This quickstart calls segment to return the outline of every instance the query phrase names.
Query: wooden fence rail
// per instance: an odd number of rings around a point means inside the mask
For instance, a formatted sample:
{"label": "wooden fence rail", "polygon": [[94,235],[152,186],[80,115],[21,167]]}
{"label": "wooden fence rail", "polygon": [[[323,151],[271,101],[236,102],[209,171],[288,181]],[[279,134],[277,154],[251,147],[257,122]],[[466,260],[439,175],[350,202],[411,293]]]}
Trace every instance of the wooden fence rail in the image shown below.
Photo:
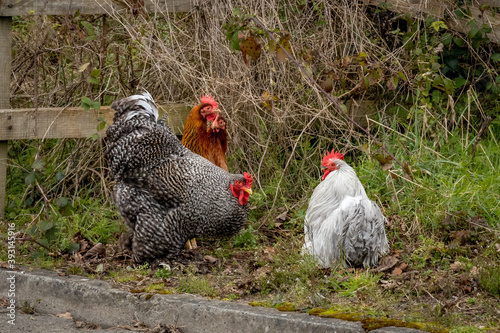
{"label": "wooden fence rail", "polygon": [[[104,138],[107,125],[101,130],[98,129],[102,121],[108,124],[112,123],[114,111],[108,106],[104,106],[97,110],[85,110],[80,107],[56,108],[22,109],[10,109],[0,110],[0,141],[31,139],[72,138],[87,138],[97,134]],[[158,106],[160,115],[168,113],[167,123],[177,135],[182,134],[183,125],[191,108],[183,104],[166,104]]]}
{"label": "wooden fence rail", "polygon": [[[8,140],[44,138],[81,138],[88,137],[96,133],[103,135],[102,131],[98,132],[97,128],[100,122],[99,117],[105,118],[106,122],[111,123],[113,111],[105,107],[98,111],[85,111],[80,108],[70,108],[28,109],[10,110],[10,103],[11,53],[12,41],[12,16],[20,16],[32,14],[41,15],[61,15],[74,14],[77,10],[82,14],[105,14],[116,11],[130,10],[134,5],[141,2],[135,0],[0,0],[0,220],[4,217]],[[398,12],[406,13],[414,16],[431,15],[443,20],[449,28],[464,33],[468,32],[467,22],[475,19],[479,25],[486,24],[492,28],[492,32],[488,36],[493,42],[500,43],[500,15],[493,16],[488,9],[483,11],[476,7],[470,7],[471,16],[458,18],[453,15],[454,1],[446,0],[429,1],[425,0],[360,0],[359,3],[366,5],[379,5],[383,3],[389,5],[388,9]],[[199,0],[144,0],[144,9],[149,12],[187,12],[193,9]],[[179,134],[190,107],[176,104],[163,106],[169,114],[169,125]],[[482,0],[481,3],[490,7],[500,7],[500,1],[492,0]]]}

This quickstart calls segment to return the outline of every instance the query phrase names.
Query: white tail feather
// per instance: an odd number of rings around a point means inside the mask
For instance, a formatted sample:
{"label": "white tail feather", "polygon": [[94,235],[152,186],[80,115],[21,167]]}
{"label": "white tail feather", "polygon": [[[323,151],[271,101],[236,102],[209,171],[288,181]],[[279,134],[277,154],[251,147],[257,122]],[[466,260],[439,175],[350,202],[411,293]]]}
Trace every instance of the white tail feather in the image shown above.
{"label": "white tail feather", "polygon": [[127,121],[138,115],[142,113],[146,113],[151,115],[155,117],[155,121],[158,121],[159,115],[158,110],[154,101],[150,93],[145,90],[142,95],[133,95],[126,98],[127,101],[135,101],[135,105],[139,106],[141,109],[131,111],[127,116],[125,120]]}

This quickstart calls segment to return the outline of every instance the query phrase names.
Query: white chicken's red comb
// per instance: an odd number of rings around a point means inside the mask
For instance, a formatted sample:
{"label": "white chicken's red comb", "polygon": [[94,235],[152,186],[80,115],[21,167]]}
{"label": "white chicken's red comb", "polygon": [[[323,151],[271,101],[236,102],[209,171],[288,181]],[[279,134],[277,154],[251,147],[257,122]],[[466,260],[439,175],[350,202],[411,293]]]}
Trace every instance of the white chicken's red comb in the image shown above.
{"label": "white chicken's red comb", "polygon": [[335,152],[335,150],[330,151],[332,152],[326,154],[323,158],[323,162],[322,160],[323,166],[325,166],[327,165],[329,160],[336,159],[344,160],[344,156],[339,150],[339,152]]}
{"label": "white chicken's red comb", "polygon": [[207,94],[204,95],[200,97],[200,102],[203,104],[208,103],[206,104],[211,104],[214,110],[218,109],[218,105],[214,98]]}

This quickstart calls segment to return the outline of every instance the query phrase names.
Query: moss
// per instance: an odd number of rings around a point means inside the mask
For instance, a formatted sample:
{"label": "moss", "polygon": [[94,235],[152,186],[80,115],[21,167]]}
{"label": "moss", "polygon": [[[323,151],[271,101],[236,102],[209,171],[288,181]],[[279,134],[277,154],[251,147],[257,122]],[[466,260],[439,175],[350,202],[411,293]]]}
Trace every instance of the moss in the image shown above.
{"label": "moss", "polygon": [[135,289],[136,288],[130,290],[131,293],[141,293],[146,292],[145,288],[139,288]]}
{"label": "moss", "polygon": [[373,318],[366,318],[362,321],[363,327],[367,332],[380,328],[392,326],[395,327],[399,327],[412,328],[433,333],[448,333],[449,329],[426,323],[406,322],[401,320],[382,318],[383,319]]}
{"label": "moss", "polygon": [[153,295],[153,293],[149,293],[151,294],[147,294],[145,298],[147,300],[149,300]]}
{"label": "moss", "polygon": [[271,303],[267,301],[267,302],[262,301],[258,302],[259,301],[253,301],[255,302],[250,302],[249,305],[256,307],[272,307],[272,304]]}
{"label": "moss", "polygon": [[433,333],[448,333],[449,329],[440,327],[436,325],[424,323],[407,322],[395,319],[369,317],[369,316],[359,313],[354,312],[352,313],[341,312],[334,309],[324,309],[316,308],[310,310],[309,313],[311,315],[329,318],[333,318],[350,321],[358,321],[362,323],[364,329],[368,332],[376,329],[393,326],[394,327],[399,327],[412,328]]}
{"label": "moss", "polygon": [[166,286],[162,283],[155,283],[148,285],[145,289],[145,291],[150,292],[161,290],[163,290],[165,287]]}
{"label": "moss", "polygon": [[175,292],[174,290],[170,289],[162,289],[164,290],[160,290],[155,293],[159,294],[174,294]]}
{"label": "moss", "polygon": [[289,312],[297,311],[295,305],[290,302],[281,303],[273,305],[270,301],[253,301],[255,302],[250,302],[249,305],[256,307],[260,307],[275,308],[280,311]]}
{"label": "moss", "polygon": [[282,304],[275,307],[280,311],[291,312],[296,311],[296,306],[289,302],[286,302]]}

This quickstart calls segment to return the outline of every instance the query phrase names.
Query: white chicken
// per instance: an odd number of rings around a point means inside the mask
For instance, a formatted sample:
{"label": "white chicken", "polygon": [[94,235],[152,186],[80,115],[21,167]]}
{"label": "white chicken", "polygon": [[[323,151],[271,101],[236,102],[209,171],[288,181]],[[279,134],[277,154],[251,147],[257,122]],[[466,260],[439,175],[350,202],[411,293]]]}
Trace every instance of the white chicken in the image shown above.
{"label": "white chicken", "polygon": [[304,222],[305,242],[302,252],[310,254],[324,267],[329,267],[337,261],[345,262],[347,266],[357,266],[372,267],[378,264],[379,256],[388,252],[389,247],[383,224],[387,221],[377,204],[369,199],[353,168],[344,161],[344,156],[339,152],[332,151],[324,156],[322,163],[324,174],[321,182],[315,189],[310,199]]}

